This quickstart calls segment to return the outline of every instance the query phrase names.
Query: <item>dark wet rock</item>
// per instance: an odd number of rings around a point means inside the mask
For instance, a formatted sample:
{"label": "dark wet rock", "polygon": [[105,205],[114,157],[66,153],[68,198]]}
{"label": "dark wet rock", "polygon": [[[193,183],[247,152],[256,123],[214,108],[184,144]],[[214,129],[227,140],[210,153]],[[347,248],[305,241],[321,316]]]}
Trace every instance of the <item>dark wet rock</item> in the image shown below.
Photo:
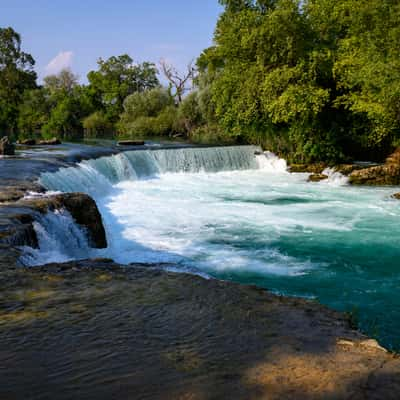
{"label": "dark wet rock", "polygon": [[15,146],[9,140],[7,136],[5,136],[0,139],[0,155],[11,155],[11,156],[15,154]]}
{"label": "dark wet rock", "polygon": [[52,139],[46,140],[42,140],[37,143],[40,145],[51,145],[49,146],[56,145],[61,145],[62,143],[58,138],[54,137]]}
{"label": "dark wet rock", "polygon": [[37,144],[36,139],[24,139],[26,140],[21,140],[17,141],[17,144],[22,145],[29,146],[33,146]]}
{"label": "dark wet rock", "polygon": [[400,200],[400,192],[398,193],[396,193],[391,196],[394,198]]}
{"label": "dark wet rock", "polygon": [[24,200],[21,200],[19,204],[33,209],[42,213],[59,209],[65,208],[71,215],[74,218],[75,222],[85,229],[88,235],[91,246],[95,248],[103,248],[107,247],[107,244],[105,231],[100,213],[94,200],[86,194],[82,193],[65,193],[57,195],[46,196]]}
{"label": "dark wet rock", "polygon": [[357,185],[400,185],[400,147],[394,153],[387,158],[385,164],[361,169],[350,174],[350,183]]}
{"label": "dark wet rock", "polygon": [[145,144],[145,141],[141,140],[123,140],[118,142],[118,145],[123,146],[141,146]]}
{"label": "dark wet rock", "polygon": [[311,174],[308,179],[309,182],[320,182],[320,181],[328,179],[328,176],[324,174],[317,174],[313,173],[315,174]]}
{"label": "dark wet rock", "polygon": [[9,245],[10,246],[29,246],[35,248],[39,247],[36,233],[33,226],[34,217],[25,210],[1,208],[0,211],[0,243]]}
{"label": "dark wet rock", "polygon": [[1,294],[0,323],[0,355],[2,362],[0,373],[0,398],[110,399],[271,399],[397,399],[400,391],[400,359],[381,348],[376,342],[351,329],[345,316],[309,300],[276,296],[259,288],[163,271],[156,265],[123,267],[105,260],[88,260],[63,264],[55,264],[27,269],[18,269],[7,276],[0,275]]}
{"label": "dark wet rock", "polygon": [[291,164],[289,168],[289,171],[293,173],[306,173],[321,174],[325,168],[326,169],[328,165],[324,163],[311,163],[309,164]]}

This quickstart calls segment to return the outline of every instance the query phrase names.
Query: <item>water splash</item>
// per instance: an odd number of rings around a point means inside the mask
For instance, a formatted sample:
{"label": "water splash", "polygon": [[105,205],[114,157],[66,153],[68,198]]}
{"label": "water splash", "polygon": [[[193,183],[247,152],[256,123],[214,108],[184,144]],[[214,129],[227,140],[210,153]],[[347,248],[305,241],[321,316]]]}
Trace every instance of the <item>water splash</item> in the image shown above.
{"label": "water splash", "polygon": [[288,173],[288,168],[286,160],[279,157],[270,151],[267,151],[263,153],[256,156],[256,158],[259,168],[267,172],[274,173]]}
{"label": "water splash", "polygon": [[59,263],[80,259],[88,258],[92,250],[88,243],[86,232],[77,225],[68,211],[64,209],[53,211],[39,217],[33,224],[37,235],[39,248],[35,249],[27,246],[22,246],[23,254],[20,259],[22,265],[33,266],[56,262]]}
{"label": "water splash", "polygon": [[341,173],[337,171],[333,168],[327,168],[321,173],[328,176],[328,179],[321,181],[324,183],[331,184],[329,185],[336,186],[343,186],[348,184],[349,180],[349,178]]}

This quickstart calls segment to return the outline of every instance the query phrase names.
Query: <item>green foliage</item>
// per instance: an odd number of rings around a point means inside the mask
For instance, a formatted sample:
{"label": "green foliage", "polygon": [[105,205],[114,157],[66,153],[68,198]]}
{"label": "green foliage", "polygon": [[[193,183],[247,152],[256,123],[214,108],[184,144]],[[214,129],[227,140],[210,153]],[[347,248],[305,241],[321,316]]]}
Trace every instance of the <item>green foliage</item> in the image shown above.
{"label": "green foliage", "polygon": [[83,119],[82,123],[84,130],[84,136],[87,138],[109,138],[113,136],[113,126],[112,124],[101,111],[96,111],[87,117]]}
{"label": "green foliage", "polygon": [[40,136],[41,129],[48,121],[50,113],[50,105],[43,89],[33,89],[25,91],[18,112],[18,128],[19,138],[22,139]]}
{"label": "green foliage", "polygon": [[60,95],[63,96],[72,94],[74,90],[78,85],[78,76],[74,75],[71,70],[67,69],[63,69],[57,74],[46,76],[44,79],[44,86],[48,91],[51,95],[56,97]]}
{"label": "green foliage", "polygon": [[134,93],[126,98],[124,104],[124,112],[120,118],[128,123],[140,117],[153,117],[157,115],[166,107],[174,104],[173,100],[166,89],[160,88],[156,88],[148,91]]}
{"label": "green foliage", "polygon": [[290,158],[300,161],[335,161],[351,157],[383,158],[399,136],[400,112],[400,49],[398,45],[400,37],[400,3],[390,0],[274,0],[220,0],[225,9],[218,22],[214,39],[216,45],[204,51],[198,60],[200,91],[206,89],[208,104],[208,120],[213,121],[232,138],[267,145],[269,149],[285,153]]}
{"label": "green foliage", "polygon": [[10,135],[14,135],[16,130],[19,104],[21,103],[24,91],[35,88],[36,86],[36,74],[33,69],[35,62],[32,56],[22,51],[21,46],[21,36],[10,27],[8,28],[0,28],[0,130]]}
{"label": "green foliage", "polygon": [[[178,106],[168,91],[160,87],[155,64],[148,63],[136,64],[127,54],[98,61],[98,69],[88,73],[89,85],[79,85],[77,78],[69,69],[45,78],[43,87],[37,88],[33,57],[21,50],[21,37],[11,28],[0,28],[0,130],[12,135],[18,130],[21,136],[38,135],[80,138],[85,130],[85,136],[108,136],[117,129],[119,134],[128,136],[171,135],[178,133],[193,141],[205,143],[254,143],[299,162],[323,161],[334,162],[347,159],[383,159],[400,141],[400,2],[390,0],[219,0],[224,7],[215,30],[214,45],[203,52],[197,62],[199,73],[194,79],[195,91],[183,97],[184,83]],[[183,83],[186,78],[179,77],[174,68],[164,63],[164,71],[170,82]]]}
{"label": "green foliage", "polygon": [[141,64],[135,64],[132,59],[126,54],[117,57],[113,56],[107,60],[99,59],[97,71],[88,72],[89,88],[94,103],[103,110],[111,122],[116,122],[123,110],[123,103],[126,97],[136,92],[140,92],[160,86],[157,76],[157,71],[155,65],[151,63],[145,62]]}
{"label": "green foliage", "polygon": [[189,135],[195,129],[201,125],[205,122],[203,114],[200,106],[199,99],[199,94],[196,90],[184,98],[179,106],[177,118],[177,128],[181,131],[185,132]]}
{"label": "green foliage", "polygon": [[161,88],[156,88],[142,92],[133,94],[127,97],[124,103],[124,111],[121,115],[120,121],[118,125],[119,129],[123,136],[137,137],[170,135],[175,131],[175,127],[177,116],[177,111],[172,97],[169,93],[167,89]]}

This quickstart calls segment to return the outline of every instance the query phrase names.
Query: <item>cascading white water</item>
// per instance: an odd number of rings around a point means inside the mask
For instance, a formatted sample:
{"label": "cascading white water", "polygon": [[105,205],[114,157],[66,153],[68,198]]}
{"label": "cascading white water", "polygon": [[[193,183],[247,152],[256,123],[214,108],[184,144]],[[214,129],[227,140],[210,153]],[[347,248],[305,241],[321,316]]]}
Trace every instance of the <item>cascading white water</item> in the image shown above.
{"label": "cascading white water", "polygon": [[55,262],[64,262],[76,259],[83,259],[88,258],[92,251],[88,243],[86,234],[75,222],[70,214],[67,210],[61,209],[53,212],[49,212],[42,216],[38,216],[36,220],[33,224],[37,235],[39,248],[35,249],[27,246],[23,247],[24,252],[20,259],[22,264],[32,266],[45,264]]}
{"label": "cascading white water", "polygon": [[286,160],[280,158],[273,153],[268,151],[261,154],[257,154],[256,159],[258,163],[259,168],[267,172],[274,173],[287,173],[288,168]]}
{"label": "cascading white water", "polygon": [[43,174],[40,181],[48,189],[62,191],[83,191],[94,197],[102,215],[107,235],[108,248],[103,250],[88,249],[81,231],[75,232],[75,227],[66,228],[72,221],[56,215],[38,223],[37,227],[41,250],[30,250],[31,258],[25,262],[37,264],[74,258],[109,257],[121,263],[142,262],[172,263],[177,271],[201,271],[215,277],[260,285],[281,293],[314,297],[338,309],[351,309],[356,305],[366,316],[379,314],[382,337],[389,346],[400,328],[400,302],[396,296],[400,281],[398,244],[400,240],[400,204],[392,199],[393,188],[363,188],[346,186],[347,179],[332,170],[323,171],[329,179],[316,183],[307,182],[308,174],[288,174],[285,161],[268,152],[263,153],[255,146],[134,151],[82,162],[77,167],[60,169],[57,173]]}
{"label": "cascading white water", "polygon": [[[255,153],[261,150],[255,146],[233,146],[232,147],[192,148],[147,150],[130,151],[111,156],[81,162],[75,167],[63,168],[54,173],[45,173],[41,175],[40,184],[51,190],[59,190],[65,192],[77,191],[84,192],[94,195],[107,193],[113,184],[126,180],[144,179],[166,173],[180,173],[213,172],[254,169],[263,168],[259,161],[263,156],[255,157]],[[270,158],[271,162],[275,162],[274,158]],[[266,160],[265,165],[269,163]]]}
{"label": "cascading white water", "polygon": [[328,178],[326,181],[322,181],[323,183],[327,183],[333,185],[340,186],[347,185],[349,181],[349,178],[337,171],[333,168],[327,168],[323,170],[322,174],[328,176]]}

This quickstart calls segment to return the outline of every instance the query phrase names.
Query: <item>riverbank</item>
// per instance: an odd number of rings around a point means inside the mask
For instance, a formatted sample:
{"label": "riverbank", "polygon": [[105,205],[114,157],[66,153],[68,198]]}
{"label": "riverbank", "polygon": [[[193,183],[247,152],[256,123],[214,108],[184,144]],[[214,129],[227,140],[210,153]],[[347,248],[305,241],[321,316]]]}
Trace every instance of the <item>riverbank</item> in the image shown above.
{"label": "riverbank", "polygon": [[[35,236],[32,224],[37,214],[64,207],[74,214],[74,204],[85,201],[83,208],[96,214],[87,195],[58,195],[48,198],[20,199],[31,190],[43,190],[33,181],[43,172],[52,172],[63,166],[71,166],[84,157],[114,154],[120,149],[92,149],[85,154],[75,147],[72,154],[60,148],[58,152],[27,154],[0,161],[7,167],[0,169],[9,188],[20,188],[20,194],[0,204],[0,229],[2,242],[0,254],[0,282],[2,286],[0,314],[0,352],[3,362],[0,372],[1,394],[3,398],[78,398],[219,399],[253,399],[397,398],[400,387],[400,360],[386,351],[374,341],[354,330],[348,318],[312,301],[274,295],[260,288],[185,274],[168,272],[165,265],[154,264],[122,266],[106,260],[93,260],[26,268],[18,266],[19,245],[35,245]],[[97,214],[97,223],[90,219],[84,227],[90,231],[103,223]],[[4,241],[8,235],[19,240]],[[104,245],[100,239],[98,248]]]}
{"label": "riverbank", "polygon": [[105,260],[95,260],[17,270],[13,277],[0,278],[2,287],[0,323],[1,398],[117,399],[331,399],[396,399],[400,389],[400,359],[388,353],[366,337],[351,329],[345,317],[314,302],[300,299],[275,296],[259,288],[163,271],[163,266],[138,266],[122,267]]}

